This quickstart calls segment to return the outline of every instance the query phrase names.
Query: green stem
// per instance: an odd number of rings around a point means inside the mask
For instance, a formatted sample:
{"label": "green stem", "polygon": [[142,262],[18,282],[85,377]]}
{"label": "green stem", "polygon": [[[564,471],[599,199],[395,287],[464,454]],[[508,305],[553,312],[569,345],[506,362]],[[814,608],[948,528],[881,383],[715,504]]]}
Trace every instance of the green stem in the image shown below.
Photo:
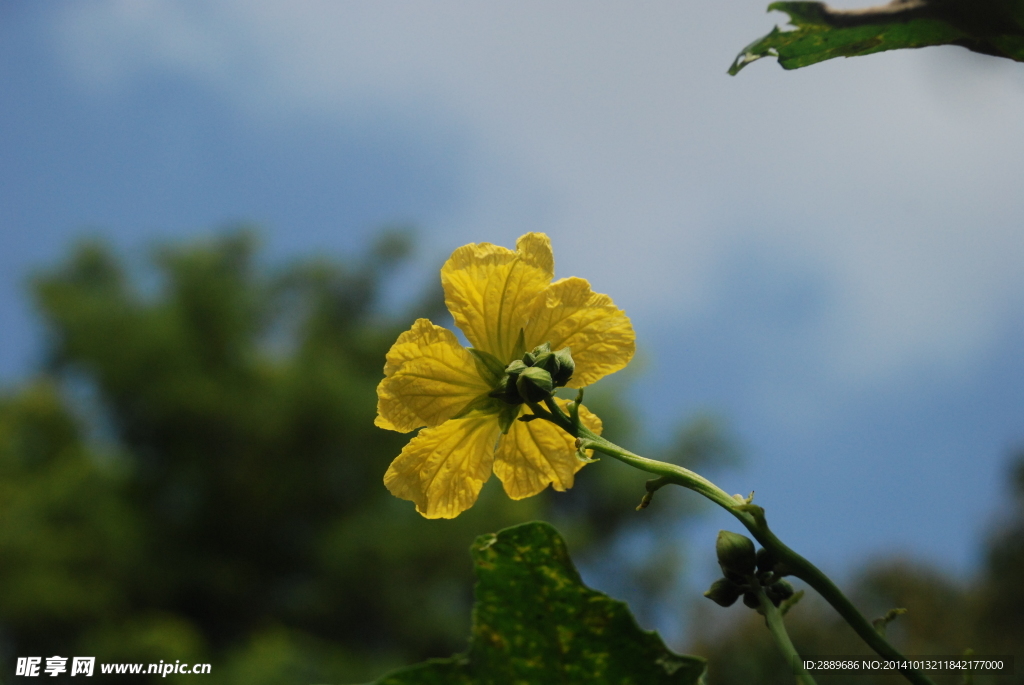
{"label": "green stem", "polygon": [[789,663],[799,683],[803,685],[817,685],[811,675],[805,670],[802,659],[798,653],[789,637],[784,624],[782,615],[780,611],[767,596],[763,588],[756,578],[751,578],[750,587],[757,595],[760,605],[761,611],[765,617],[767,625],[781,653]]}
{"label": "green stem", "polygon": [[[660,482],[654,488],[668,482],[693,490],[722,507],[739,520],[762,546],[771,551],[787,573],[803,580],[822,596],[876,653],[893,659],[904,660],[902,654],[886,640],[822,571],[784,544],[769,528],[762,508],[737,495],[732,497],[712,482],[694,472],[679,466],[639,456],[595,434],[579,422],[572,421],[551,398],[545,401],[548,410],[542,418],[554,423],[576,438],[579,449],[593,449],[646,472],[656,475]],[[928,677],[916,669],[899,669],[905,678],[916,685],[935,685]]]}

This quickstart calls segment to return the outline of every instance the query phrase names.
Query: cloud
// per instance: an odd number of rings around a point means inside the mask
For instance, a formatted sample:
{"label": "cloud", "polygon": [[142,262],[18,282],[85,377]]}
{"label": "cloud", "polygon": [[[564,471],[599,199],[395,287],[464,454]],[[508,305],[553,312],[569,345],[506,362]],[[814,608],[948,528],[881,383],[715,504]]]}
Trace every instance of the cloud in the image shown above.
{"label": "cloud", "polygon": [[766,60],[731,79],[723,73],[737,50],[771,28],[761,0],[737,2],[430,2],[196,2],[109,0],[63,6],[55,35],[83,82],[105,90],[127,87],[159,69],[199,80],[236,103],[241,118],[263,125],[294,117],[399,117],[429,136],[433,121],[462,129],[474,150],[473,200],[449,219],[447,242],[490,240],[509,244],[523,228],[547,230],[555,241],[561,274],[585,274],[655,332],[667,333],[715,304],[724,266],[738,248],[757,246],[763,258],[818,274],[829,299],[809,335],[822,343],[815,370],[848,384],[878,383],[901,368],[922,364],[954,374],[985,353],[1008,313],[1022,307],[1024,234],[1019,227],[1024,198],[1015,188],[1022,173],[1020,113],[1024,94],[1018,75],[954,47],[834,61],[796,72],[784,72]]}

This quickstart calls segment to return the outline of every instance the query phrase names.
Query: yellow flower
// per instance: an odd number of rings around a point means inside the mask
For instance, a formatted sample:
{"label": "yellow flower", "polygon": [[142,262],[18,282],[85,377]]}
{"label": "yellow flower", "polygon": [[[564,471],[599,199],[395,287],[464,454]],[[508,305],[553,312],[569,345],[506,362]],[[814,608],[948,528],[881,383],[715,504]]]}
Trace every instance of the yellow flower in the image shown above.
{"label": "yellow flower", "polygon": [[[400,336],[386,356],[385,377],[378,387],[378,414],[375,425],[404,433],[423,427],[391,464],[383,482],[394,496],[413,501],[421,514],[429,518],[452,518],[472,506],[493,470],[512,499],[534,496],[550,485],[560,492],[570,487],[583,462],[575,456],[574,438],[546,420],[516,421],[527,405],[495,398],[506,365],[539,345],[549,342],[551,351],[569,348],[575,367],[566,387],[580,388],[624,367],[635,353],[634,334],[628,317],[606,295],[594,293],[585,279],[565,278],[552,283],[554,265],[549,238],[544,234],[530,233],[518,239],[516,251],[487,243],[465,245],[455,251],[440,271],[447,306],[473,349],[462,348],[453,333],[422,318]],[[601,421],[583,406],[579,416],[587,428],[599,434]]]}

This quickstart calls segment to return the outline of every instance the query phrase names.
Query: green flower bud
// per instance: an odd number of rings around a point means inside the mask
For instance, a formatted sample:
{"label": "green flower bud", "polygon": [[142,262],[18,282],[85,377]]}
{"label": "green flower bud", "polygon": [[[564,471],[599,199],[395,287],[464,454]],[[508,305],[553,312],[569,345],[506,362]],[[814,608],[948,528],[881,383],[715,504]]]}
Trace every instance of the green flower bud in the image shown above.
{"label": "green flower bud", "polygon": [[551,365],[555,368],[549,368],[555,387],[564,387],[571,379],[575,369],[575,364],[570,352],[570,348],[566,347],[552,354],[551,359],[555,362]]}
{"label": "green flower bud", "polygon": [[521,360],[514,360],[504,369],[504,373],[498,381],[496,386],[489,396],[500,400],[509,405],[521,405],[523,401],[519,393],[517,386],[517,381],[520,373],[524,370],[528,368]]}
{"label": "green flower bud", "polygon": [[494,389],[489,395],[511,405],[541,402],[551,397],[554,388],[562,387],[571,379],[575,366],[568,347],[552,354],[549,342],[536,347],[520,359],[514,360],[505,367],[503,376],[499,379]]}
{"label": "green flower bud", "polygon": [[536,347],[529,353],[525,354],[522,360],[527,366],[543,366],[543,362],[551,355],[550,343],[547,342]]}
{"label": "green flower bud", "polygon": [[743,603],[748,607],[754,609],[760,609],[760,602],[755,592],[749,591],[744,593],[743,598]]}
{"label": "green flower bud", "polygon": [[743,582],[755,572],[755,551],[753,542],[744,536],[724,530],[719,532],[716,544],[716,551],[719,564],[725,576],[735,581]]}
{"label": "green flower bud", "polygon": [[784,580],[780,580],[765,588],[766,594],[775,606],[779,606],[781,602],[793,596],[794,590],[791,584]]}
{"label": "green flower bud", "polygon": [[505,369],[505,374],[510,375],[517,375],[527,368],[529,367],[521,360],[513,360]]}
{"label": "green flower bud", "polygon": [[528,367],[519,374],[516,384],[519,394],[523,401],[530,403],[541,402],[549,398],[554,387],[550,373],[540,367]]}
{"label": "green flower bud", "polygon": [[[524,366],[540,368],[546,371],[551,375],[554,387],[562,387],[567,384],[575,370],[575,365],[568,347],[556,352],[551,352],[550,343],[545,343],[536,347],[530,352],[524,355],[521,361]],[[521,362],[513,362],[505,371],[512,372],[512,365]],[[516,372],[522,371],[518,366]]]}
{"label": "green flower bud", "polygon": [[756,557],[756,563],[758,572],[773,571],[776,564],[776,558],[770,551],[765,548],[761,548],[757,550]]}
{"label": "green flower bud", "polygon": [[774,574],[777,577],[791,575],[784,564],[771,552],[764,548],[757,550],[756,560],[758,573]]}
{"label": "green flower bud", "polygon": [[740,587],[731,581],[725,578],[721,578],[713,583],[709,590],[703,595],[723,607],[728,607],[735,603],[742,593]]}

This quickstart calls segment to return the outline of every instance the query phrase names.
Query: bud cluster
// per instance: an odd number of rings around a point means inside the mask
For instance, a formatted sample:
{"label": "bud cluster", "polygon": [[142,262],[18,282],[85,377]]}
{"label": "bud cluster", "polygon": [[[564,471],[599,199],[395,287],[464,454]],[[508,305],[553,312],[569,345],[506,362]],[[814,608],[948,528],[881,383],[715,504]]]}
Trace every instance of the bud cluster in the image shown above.
{"label": "bud cluster", "polygon": [[756,609],[760,606],[754,583],[760,585],[769,599],[776,607],[794,595],[793,587],[781,577],[786,575],[783,568],[769,551],[763,548],[755,551],[753,542],[744,536],[727,531],[720,531],[716,543],[718,561],[724,577],[717,580],[704,595],[721,606],[726,607],[733,605],[742,595],[745,606]]}
{"label": "bud cluster", "polygon": [[568,347],[555,352],[551,351],[549,343],[544,343],[525,355],[520,359],[513,360],[504,370],[504,374],[491,396],[500,399],[510,405],[518,405],[524,403],[538,403],[550,398],[555,388],[566,386],[576,369]]}

